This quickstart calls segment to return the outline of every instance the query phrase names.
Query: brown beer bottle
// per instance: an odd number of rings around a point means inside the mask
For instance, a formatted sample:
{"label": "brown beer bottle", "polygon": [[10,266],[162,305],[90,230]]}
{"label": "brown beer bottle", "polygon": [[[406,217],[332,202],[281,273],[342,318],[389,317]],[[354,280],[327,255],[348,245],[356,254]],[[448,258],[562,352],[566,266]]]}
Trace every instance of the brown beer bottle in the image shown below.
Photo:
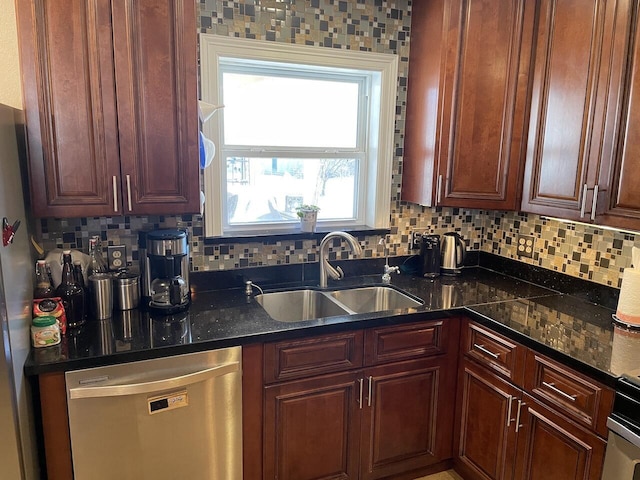
{"label": "brown beer bottle", "polygon": [[78,327],[85,323],[85,303],[84,290],[75,282],[71,253],[68,249],[63,252],[63,258],[62,281],[56,290],[56,296],[60,297],[64,306],[67,320],[67,325],[71,328]]}

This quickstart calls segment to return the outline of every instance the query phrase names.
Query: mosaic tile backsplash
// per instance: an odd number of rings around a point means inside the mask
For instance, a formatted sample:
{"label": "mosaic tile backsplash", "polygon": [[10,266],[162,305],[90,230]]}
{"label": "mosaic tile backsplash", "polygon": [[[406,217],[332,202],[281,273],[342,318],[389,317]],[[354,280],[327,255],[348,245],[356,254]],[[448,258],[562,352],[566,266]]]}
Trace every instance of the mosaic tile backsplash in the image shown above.
{"label": "mosaic tile backsplash", "polygon": [[[454,230],[464,236],[469,249],[486,251],[517,260],[516,241],[518,233],[535,236],[534,257],[520,260],[606,285],[620,287],[622,269],[630,265],[632,245],[640,246],[640,235],[604,230],[595,226],[574,225],[529,214],[446,208],[427,208],[399,201],[400,196],[409,49],[411,0],[200,0],[199,28],[201,32],[270,41],[311,45],[321,48],[348,49],[398,54],[399,58],[398,91],[396,104],[395,153],[392,178],[390,256],[400,256],[418,252],[408,251],[410,234],[413,230],[439,234]],[[190,233],[191,267],[194,271],[234,269],[238,268],[316,262],[319,244],[317,240],[296,240],[205,245],[201,215],[182,216],[128,217],[65,219],[42,219],[36,225],[36,236],[47,250],[54,248],[74,248],[87,251],[89,236],[100,233],[104,245],[126,245],[128,264],[137,267],[137,231],[158,228],[186,228]],[[365,257],[379,257],[385,254],[383,247],[378,244],[379,237],[364,236],[359,239],[363,246]],[[343,246],[335,253],[338,258],[349,258],[351,254]]]}

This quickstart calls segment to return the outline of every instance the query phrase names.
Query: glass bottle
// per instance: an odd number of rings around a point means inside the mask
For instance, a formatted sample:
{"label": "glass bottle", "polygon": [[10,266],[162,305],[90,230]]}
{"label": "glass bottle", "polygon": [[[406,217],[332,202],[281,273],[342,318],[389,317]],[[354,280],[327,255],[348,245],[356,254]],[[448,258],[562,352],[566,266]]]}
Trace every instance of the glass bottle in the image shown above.
{"label": "glass bottle", "polygon": [[87,291],[82,270],[82,263],[76,260],[73,264],[74,282],[83,290],[83,295],[85,299],[83,307],[83,317],[86,321],[89,301],[87,297],[88,297]]}
{"label": "glass bottle", "polygon": [[84,276],[82,270],[82,266],[81,262],[77,261],[76,260],[73,264],[74,279],[77,284],[82,288],[84,289],[86,288],[86,284],[84,280]]}
{"label": "glass bottle", "polygon": [[36,281],[34,291],[34,299],[50,298],[54,296],[54,290],[51,283],[47,270],[47,265],[45,260],[38,260],[36,264],[36,268],[35,272],[36,276]]}
{"label": "glass bottle", "polygon": [[108,273],[107,265],[102,254],[100,243],[100,236],[92,236],[89,241],[89,250],[90,262],[87,271],[88,276],[99,273]]}
{"label": "glass bottle", "polygon": [[72,328],[82,326],[85,322],[85,302],[84,291],[75,281],[71,254],[70,250],[64,250],[63,255],[62,282],[56,290],[56,295],[60,297],[64,307],[67,320],[67,325]]}

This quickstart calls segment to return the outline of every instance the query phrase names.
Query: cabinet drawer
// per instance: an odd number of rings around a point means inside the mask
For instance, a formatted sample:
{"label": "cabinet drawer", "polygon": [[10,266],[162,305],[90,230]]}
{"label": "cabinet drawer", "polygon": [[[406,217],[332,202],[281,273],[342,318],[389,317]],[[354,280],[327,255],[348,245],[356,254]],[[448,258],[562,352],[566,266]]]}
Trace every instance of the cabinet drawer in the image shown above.
{"label": "cabinet drawer", "polygon": [[433,321],[367,329],[365,333],[365,365],[375,365],[395,361],[410,359],[440,354],[446,352],[446,337],[448,330],[445,325],[445,319]]}
{"label": "cabinet drawer", "polygon": [[571,369],[530,350],[527,355],[526,364],[525,388],[536,398],[596,432],[603,437],[607,436],[606,419],[610,412],[612,407],[614,392],[610,389]]}
{"label": "cabinet drawer", "polygon": [[363,331],[354,331],[337,334],[326,335],[265,344],[264,355],[265,383],[305,377],[332,372],[336,372],[361,367],[363,354]]}
{"label": "cabinet drawer", "polygon": [[490,368],[500,374],[509,379],[517,385],[521,387],[524,371],[524,366],[526,347],[514,342],[507,338],[502,336],[469,321],[466,327],[463,327],[462,346],[463,352],[470,358]]}

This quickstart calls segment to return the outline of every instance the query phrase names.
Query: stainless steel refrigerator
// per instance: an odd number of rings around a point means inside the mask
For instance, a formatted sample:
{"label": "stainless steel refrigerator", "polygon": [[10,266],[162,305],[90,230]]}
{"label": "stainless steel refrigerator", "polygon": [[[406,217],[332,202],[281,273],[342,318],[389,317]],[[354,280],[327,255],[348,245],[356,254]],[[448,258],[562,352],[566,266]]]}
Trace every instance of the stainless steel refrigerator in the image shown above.
{"label": "stainless steel refrigerator", "polygon": [[13,243],[4,247],[0,241],[0,328],[2,351],[0,358],[0,480],[40,479],[36,451],[32,405],[28,386],[23,373],[23,366],[30,349],[30,330],[34,259],[30,246],[20,169],[19,140],[22,122],[18,111],[0,103],[0,222],[5,216],[12,225],[18,219],[21,223]]}
{"label": "stainless steel refrigerator", "polygon": [[[2,468],[0,472],[0,478],[9,480],[24,478],[24,469],[22,463],[22,454],[20,442],[20,435],[18,425],[18,416],[17,401],[15,393],[15,383],[13,379],[13,365],[9,337],[9,329],[3,279],[0,274],[0,317],[3,345],[3,356],[0,362],[0,432],[4,432],[0,436],[0,464]],[[1,274],[1,260],[0,262],[0,272]]]}

